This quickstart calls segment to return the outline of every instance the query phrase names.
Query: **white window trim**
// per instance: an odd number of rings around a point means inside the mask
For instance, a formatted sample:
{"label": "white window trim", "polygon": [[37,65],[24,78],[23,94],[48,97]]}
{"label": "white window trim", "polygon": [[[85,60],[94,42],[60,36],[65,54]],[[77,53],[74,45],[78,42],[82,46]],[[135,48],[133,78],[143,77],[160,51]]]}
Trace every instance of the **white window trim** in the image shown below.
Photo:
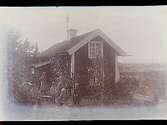
{"label": "white window trim", "polygon": [[[88,58],[92,59],[95,58],[96,58],[97,54],[97,43],[100,43],[101,51],[101,56],[103,59],[103,42],[99,41],[89,41],[88,44]],[[91,51],[91,46],[92,42],[95,46],[95,49],[94,47],[95,50],[93,50],[95,55],[92,56],[91,53],[92,49]]]}

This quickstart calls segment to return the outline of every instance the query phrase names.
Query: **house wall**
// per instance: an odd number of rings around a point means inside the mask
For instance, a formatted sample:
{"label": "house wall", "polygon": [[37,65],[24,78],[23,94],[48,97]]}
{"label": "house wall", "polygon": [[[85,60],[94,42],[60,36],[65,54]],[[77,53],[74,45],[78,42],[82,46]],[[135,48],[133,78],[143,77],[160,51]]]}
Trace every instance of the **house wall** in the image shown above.
{"label": "house wall", "polygon": [[104,80],[109,78],[109,76],[111,81],[111,78],[113,83],[115,80],[115,76],[116,62],[117,64],[116,59],[116,54],[113,48],[104,40],[100,37],[96,37],[96,38],[92,40],[103,41],[103,53],[104,69]]}
{"label": "house wall", "polygon": [[[78,82],[79,81],[82,92],[81,91],[82,95],[84,95],[88,92],[86,90],[88,89],[85,87],[89,85],[88,75],[88,71],[87,67],[89,67],[90,63],[90,59],[88,57],[88,44],[86,44],[77,51],[75,53],[75,69],[74,67],[75,74],[78,74],[79,76]],[[113,50],[109,44],[100,37],[97,37],[94,39],[91,40],[99,40],[103,42],[103,53],[104,57],[103,55],[104,67],[104,78],[108,79],[107,78],[109,77],[112,78],[113,83],[115,80],[115,71],[116,61],[115,56],[116,58],[115,54],[116,55],[114,50]]]}
{"label": "house wall", "polygon": [[105,79],[111,78],[113,83],[115,80],[115,71],[116,67],[115,69],[116,65],[115,61],[116,62],[115,54],[114,50],[110,47],[108,43],[104,42],[103,44],[103,48],[104,52],[103,50],[104,55],[103,59],[104,57],[104,75]]}
{"label": "house wall", "polygon": [[88,84],[88,72],[87,67],[89,62],[88,55],[88,44],[85,45],[79,49],[79,50],[75,52],[75,65],[74,72],[75,70],[75,75],[78,75],[79,76],[78,81],[80,84],[81,90],[81,94],[84,95],[85,93],[86,87]]}

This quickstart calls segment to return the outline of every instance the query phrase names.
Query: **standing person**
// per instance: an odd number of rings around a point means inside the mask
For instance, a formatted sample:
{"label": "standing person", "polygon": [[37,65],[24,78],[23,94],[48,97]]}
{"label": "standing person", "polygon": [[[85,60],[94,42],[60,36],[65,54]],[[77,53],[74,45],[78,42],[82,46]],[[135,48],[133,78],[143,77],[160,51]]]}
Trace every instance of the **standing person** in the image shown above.
{"label": "standing person", "polygon": [[65,102],[67,98],[67,94],[66,91],[67,93],[66,88],[62,88],[60,94],[58,98],[58,103],[62,106]]}
{"label": "standing person", "polygon": [[73,99],[74,105],[79,105],[80,101],[80,92],[79,83],[75,83],[74,85],[73,92]]}
{"label": "standing person", "polygon": [[56,88],[56,92],[55,95],[57,99],[59,95],[60,95],[61,91],[61,90],[64,86],[65,88],[64,77],[61,75],[60,75],[58,84],[57,84]]}
{"label": "standing person", "polygon": [[40,84],[40,88],[39,89],[41,93],[42,94],[46,94],[46,90],[47,88],[46,87],[47,83],[46,72],[43,72],[40,78],[39,77]]}
{"label": "standing person", "polygon": [[37,104],[40,105],[41,105],[41,94],[44,94],[45,92],[44,85],[47,84],[46,79],[46,74],[47,73],[43,72],[39,79],[39,83],[40,83],[38,87],[37,94]]}
{"label": "standing person", "polygon": [[66,84],[67,92],[67,93],[69,97],[72,95],[72,87],[73,89],[72,84],[72,79],[70,77],[69,80]]}
{"label": "standing person", "polygon": [[51,99],[53,99],[53,103],[55,103],[56,97],[56,85],[54,81],[52,81],[52,85],[50,89],[50,94],[51,94],[53,98]]}

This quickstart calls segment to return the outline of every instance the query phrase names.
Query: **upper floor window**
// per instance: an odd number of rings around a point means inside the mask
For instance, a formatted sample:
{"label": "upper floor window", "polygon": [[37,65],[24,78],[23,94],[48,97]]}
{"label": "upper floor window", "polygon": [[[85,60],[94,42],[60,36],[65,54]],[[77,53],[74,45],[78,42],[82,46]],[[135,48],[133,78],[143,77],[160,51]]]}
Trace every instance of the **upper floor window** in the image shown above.
{"label": "upper floor window", "polygon": [[88,44],[88,58],[98,58],[96,57],[102,58],[103,56],[103,43],[100,41],[90,41]]}

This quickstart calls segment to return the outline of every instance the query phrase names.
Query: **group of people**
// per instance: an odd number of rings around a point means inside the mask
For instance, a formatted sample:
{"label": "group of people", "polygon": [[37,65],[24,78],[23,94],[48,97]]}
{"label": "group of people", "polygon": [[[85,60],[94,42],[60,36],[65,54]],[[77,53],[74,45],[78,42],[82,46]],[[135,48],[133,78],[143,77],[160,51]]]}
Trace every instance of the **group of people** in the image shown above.
{"label": "group of people", "polygon": [[[54,93],[53,91],[54,98],[54,102],[61,106],[65,104],[66,103],[68,99],[72,97],[73,104],[75,105],[79,105],[80,101],[80,87],[78,82],[74,82],[73,80],[69,80],[68,78],[68,80],[61,75],[59,81],[56,85],[53,83],[51,84],[56,86],[52,87],[54,88]],[[47,93],[44,91],[46,88],[46,84],[48,84],[46,79],[46,74],[44,71],[39,79],[40,83],[40,87],[41,86],[39,90],[45,94]]]}
{"label": "group of people", "polygon": [[74,86],[72,88],[68,88],[68,86],[61,88],[60,92],[57,97],[56,100],[59,105],[61,105],[65,104],[65,103],[71,95],[73,102],[74,105],[79,105],[80,99],[80,91],[79,84],[78,83],[74,83]]}

